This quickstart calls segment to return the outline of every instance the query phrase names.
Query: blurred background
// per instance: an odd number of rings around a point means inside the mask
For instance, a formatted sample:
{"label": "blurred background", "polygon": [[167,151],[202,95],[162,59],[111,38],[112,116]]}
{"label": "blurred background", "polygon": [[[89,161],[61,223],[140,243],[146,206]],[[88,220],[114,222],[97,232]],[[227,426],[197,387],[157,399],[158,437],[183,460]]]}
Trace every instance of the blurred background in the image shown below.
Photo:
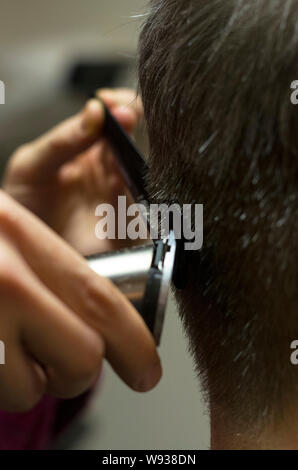
{"label": "blurred background", "polygon": [[[34,0],[0,0],[0,78],[6,85],[6,104],[0,106],[0,175],[13,149],[36,137],[63,119],[78,111],[96,87],[136,86],[136,52],[139,30],[146,11],[146,0]],[[187,345],[174,303],[171,299],[167,310],[165,327],[160,350],[164,371],[164,377],[156,389],[148,394],[143,395],[130,391],[106,365],[101,383],[86,412],[60,440],[56,448],[85,449],[204,449],[209,447],[209,422],[193,367],[192,361],[187,351]],[[145,141],[145,136],[141,134],[141,140]]]}

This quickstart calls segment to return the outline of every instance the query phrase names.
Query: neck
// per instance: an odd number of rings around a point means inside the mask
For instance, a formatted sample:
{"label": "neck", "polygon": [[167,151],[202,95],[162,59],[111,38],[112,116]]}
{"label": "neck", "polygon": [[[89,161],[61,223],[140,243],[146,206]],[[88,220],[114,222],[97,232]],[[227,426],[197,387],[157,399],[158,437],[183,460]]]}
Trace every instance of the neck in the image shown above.
{"label": "neck", "polygon": [[282,418],[269,425],[264,424],[263,428],[254,430],[248,429],[243,425],[240,427],[228,421],[222,417],[228,415],[216,411],[211,405],[211,450],[219,449],[226,450],[251,450],[266,449],[287,450],[298,449],[298,407],[293,407],[283,414]]}

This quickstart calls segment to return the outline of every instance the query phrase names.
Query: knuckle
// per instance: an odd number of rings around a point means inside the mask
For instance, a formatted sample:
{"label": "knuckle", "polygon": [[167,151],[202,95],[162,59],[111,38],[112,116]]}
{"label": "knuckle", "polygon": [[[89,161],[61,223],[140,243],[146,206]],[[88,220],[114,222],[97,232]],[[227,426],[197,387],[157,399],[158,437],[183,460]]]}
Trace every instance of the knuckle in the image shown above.
{"label": "knuckle", "polygon": [[19,160],[24,158],[27,154],[30,148],[30,144],[28,143],[26,143],[17,148],[17,150],[12,154],[12,158],[11,156],[9,163],[15,163]]}
{"label": "knuckle", "polygon": [[9,200],[7,196],[1,191],[0,194],[0,228],[8,223],[13,219],[11,211],[11,205]]}
{"label": "knuckle", "polygon": [[0,243],[0,290],[2,299],[6,298],[10,298],[11,294],[15,299],[19,294],[23,295],[25,287],[24,265],[21,259],[19,258],[17,253],[13,251],[13,248],[8,245]]}
{"label": "knuckle", "polygon": [[66,151],[67,145],[67,140],[64,134],[59,130],[54,131],[56,132],[53,131],[49,134],[48,139],[47,145],[48,147],[49,153],[54,155],[57,154],[59,155]]}
{"label": "knuckle", "polygon": [[0,288],[2,291],[3,287],[8,294],[8,288],[12,287],[15,293],[19,289],[21,289],[21,281],[19,273],[19,266],[15,266],[15,264],[9,255],[0,249]]}
{"label": "knuckle", "polygon": [[11,277],[10,271],[8,268],[9,264],[8,263],[10,260],[6,256],[1,253],[0,254],[0,290],[7,287],[7,284],[10,284],[12,275]]}
{"label": "knuckle", "polygon": [[98,276],[92,273],[86,275],[83,282],[83,294],[85,310],[86,310],[88,323],[96,329],[103,331],[107,330],[112,325],[115,323],[115,317],[117,312],[123,310],[123,305],[122,298],[113,284],[107,279]]}
{"label": "knuckle", "polygon": [[72,372],[73,380],[80,383],[85,383],[89,386],[94,381],[98,374],[102,366],[102,362],[104,353],[104,345],[102,340],[95,332],[89,336],[88,340],[81,349],[79,358],[76,362],[74,370]]}
{"label": "knuckle", "polygon": [[2,253],[0,248],[0,294],[2,301],[2,305],[5,305],[8,310],[12,312],[11,307],[18,305],[24,305],[24,300],[30,300],[30,284],[28,283],[26,267],[24,265],[17,257],[13,258]]}
{"label": "knuckle", "polygon": [[2,230],[10,226],[11,222],[13,221],[11,217],[11,214],[7,205],[1,203],[4,201],[0,201],[0,230],[2,229]]}
{"label": "knuckle", "polygon": [[18,224],[19,214],[19,207],[17,203],[7,195],[0,190],[0,234],[4,232],[5,234],[8,230],[12,237],[16,233]]}
{"label": "knuckle", "polygon": [[30,144],[26,143],[22,145],[12,154],[7,164],[6,171],[7,174],[15,174],[20,168],[25,160],[27,155],[30,150]]}
{"label": "knuckle", "polygon": [[25,296],[27,297],[27,293],[28,289],[26,287],[17,270],[9,268],[1,267],[0,272],[0,294],[4,304],[5,302],[9,308],[12,305],[16,305],[17,302],[20,303],[23,301]]}

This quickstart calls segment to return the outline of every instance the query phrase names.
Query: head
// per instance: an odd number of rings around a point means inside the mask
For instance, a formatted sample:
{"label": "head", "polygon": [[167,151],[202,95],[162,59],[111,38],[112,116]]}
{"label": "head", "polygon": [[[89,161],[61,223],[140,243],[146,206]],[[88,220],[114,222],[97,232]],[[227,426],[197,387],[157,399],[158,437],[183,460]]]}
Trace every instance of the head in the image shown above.
{"label": "head", "polygon": [[290,363],[290,343],[298,337],[298,109],[290,102],[291,82],[298,78],[298,0],[152,0],[150,12],[145,21],[140,40],[139,78],[150,142],[150,171],[148,185],[153,202],[204,203],[204,244],[199,256],[191,254],[188,288],[175,292],[180,312],[190,340],[191,349],[212,410],[239,426],[261,427],[266,423],[280,420],[297,398],[298,369]]}

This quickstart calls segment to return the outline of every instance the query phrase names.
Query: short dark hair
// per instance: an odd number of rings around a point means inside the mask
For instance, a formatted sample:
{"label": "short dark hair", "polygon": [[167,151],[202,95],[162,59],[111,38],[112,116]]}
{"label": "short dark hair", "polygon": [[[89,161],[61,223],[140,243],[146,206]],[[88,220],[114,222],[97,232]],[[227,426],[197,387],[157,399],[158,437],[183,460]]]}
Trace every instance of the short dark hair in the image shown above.
{"label": "short dark hair", "polygon": [[150,140],[150,172],[148,184],[154,202],[204,203],[204,243],[200,258],[193,255],[189,285],[176,295],[198,369],[212,405],[239,423],[259,424],[272,418],[276,419],[296,393],[298,385],[298,370],[290,362],[290,343],[298,337],[298,109],[290,102],[291,82],[298,78],[298,0],[152,0],[150,12],[146,19],[140,36],[139,57],[139,80]]}

